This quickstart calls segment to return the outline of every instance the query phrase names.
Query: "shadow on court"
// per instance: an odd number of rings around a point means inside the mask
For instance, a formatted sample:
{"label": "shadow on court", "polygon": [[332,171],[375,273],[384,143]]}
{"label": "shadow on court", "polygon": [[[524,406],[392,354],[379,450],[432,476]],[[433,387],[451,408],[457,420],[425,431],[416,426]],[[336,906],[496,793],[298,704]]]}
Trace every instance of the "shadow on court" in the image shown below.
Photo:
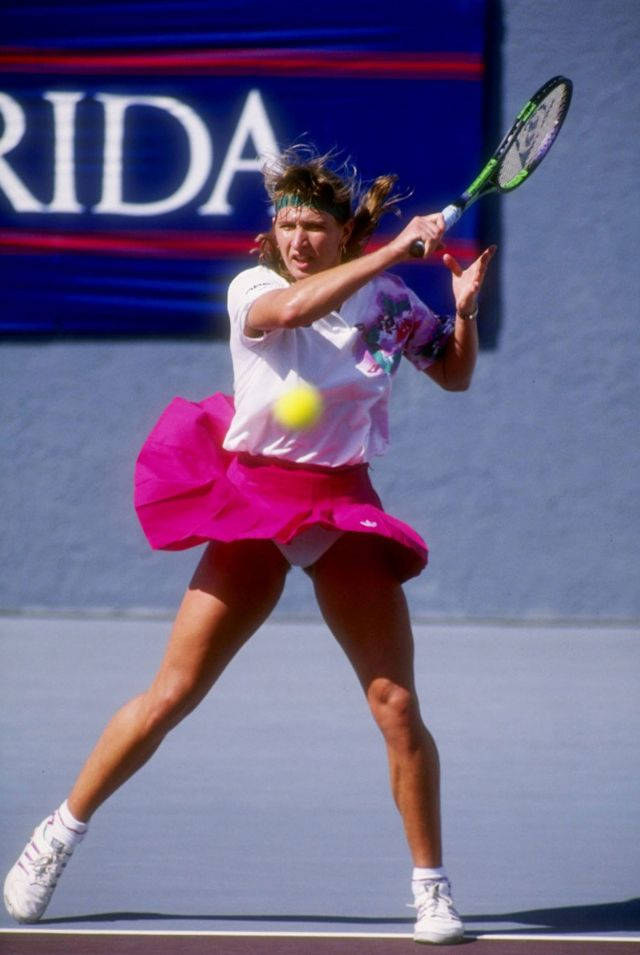
{"label": "shadow on court", "polygon": [[558,932],[570,934],[616,932],[640,932],[640,898],[635,898],[626,901],[600,904],[565,906],[556,908],[547,908],[497,914],[483,914],[466,916],[466,921],[471,924],[481,922],[487,932],[495,933],[491,923],[516,923],[528,926],[528,929],[509,929],[509,934],[515,934],[519,931],[530,931],[531,926],[541,933],[553,933]]}
{"label": "shadow on court", "polygon": [[[575,933],[640,932],[640,897],[620,902],[547,908],[495,914],[465,915],[465,922],[470,926],[481,922],[486,931],[494,933],[493,924],[515,923],[528,927],[521,929],[508,929],[510,935],[528,931],[533,927],[540,933]],[[407,933],[414,922],[412,918],[359,917],[310,915],[284,915],[270,914],[258,915],[190,914],[122,911],[43,919],[38,925],[45,926],[128,922],[151,923],[160,921],[168,923],[193,922],[215,924],[238,921],[265,926],[275,923],[315,926],[354,927],[407,926]]]}

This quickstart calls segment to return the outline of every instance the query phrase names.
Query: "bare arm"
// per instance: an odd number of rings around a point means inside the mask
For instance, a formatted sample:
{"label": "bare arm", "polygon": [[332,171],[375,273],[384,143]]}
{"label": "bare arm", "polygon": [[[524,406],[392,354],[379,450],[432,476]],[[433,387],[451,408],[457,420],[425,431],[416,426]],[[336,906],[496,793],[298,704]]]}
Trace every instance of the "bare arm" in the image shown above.
{"label": "bare arm", "polygon": [[386,245],[375,251],[348,262],[299,279],[286,288],[270,291],[261,296],[252,306],[247,317],[246,332],[258,334],[272,328],[292,328],[309,325],[338,307],[349,297],[373,278],[395,264],[410,259],[409,248],[415,238],[426,239],[425,258],[439,246],[444,230],[444,223],[440,214],[430,216],[414,218],[398,236]]}
{"label": "bare arm", "polygon": [[452,391],[462,391],[468,389],[474,372],[478,351],[478,335],[476,321],[463,316],[473,315],[477,310],[477,298],[485,277],[488,265],[496,250],[496,246],[491,246],[464,271],[452,255],[446,254],[442,260],[452,273],[452,283],[456,306],[456,319],[454,331],[440,360],[427,370],[427,374],[443,388]]}
{"label": "bare arm", "polygon": [[442,357],[425,372],[444,389],[450,391],[466,391],[470,385],[475,367],[478,351],[478,337],[476,321],[456,317],[454,332],[448,342]]}

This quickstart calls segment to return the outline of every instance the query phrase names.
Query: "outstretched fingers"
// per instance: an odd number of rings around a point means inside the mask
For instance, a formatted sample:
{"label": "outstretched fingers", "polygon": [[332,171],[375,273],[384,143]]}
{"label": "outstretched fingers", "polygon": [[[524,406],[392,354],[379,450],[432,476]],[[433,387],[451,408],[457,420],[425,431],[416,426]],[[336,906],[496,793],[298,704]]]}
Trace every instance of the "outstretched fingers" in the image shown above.
{"label": "outstretched fingers", "polygon": [[491,245],[481,253],[481,255],[474,261],[470,267],[470,269],[475,269],[476,277],[482,281],[486,273],[489,264],[497,249],[497,245]]}
{"label": "outstretched fingers", "polygon": [[489,264],[497,249],[497,245],[491,245],[481,253],[481,255],[465,270],[451,253],[446,252],[443,256],[443,264],[457,277],[462,277],[466,273],[470,278],[479,280],[481,286]]}
{"label": "outstretched fingers", "polygon": [[443,256],[443,263],[454,275],[458,277],[462,276],[463,272],[462,266],[460,264],[451,253],[445,253]]}

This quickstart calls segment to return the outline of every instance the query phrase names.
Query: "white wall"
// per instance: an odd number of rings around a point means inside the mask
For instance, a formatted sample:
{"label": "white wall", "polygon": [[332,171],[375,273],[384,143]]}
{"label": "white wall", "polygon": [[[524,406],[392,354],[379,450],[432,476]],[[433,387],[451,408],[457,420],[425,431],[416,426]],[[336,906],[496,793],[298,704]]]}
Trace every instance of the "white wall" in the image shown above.
{"label": "white wall", "polygon": [[[501,245],[498,258],[501,331],[497,350],[483,353],[472,389],[461,395],[442,393],[408,367],[399,374],[393,409],[394,453],[375,464],[374,479],[389,510],[415,525],[431,543],[431,569],[407,586],[414,611],[420,615],[635,617],[640,613],[638,578],[638,474],[640,470],[637,413],[640,230],[637,145],[640,140],[640,4],[635,0],[503,0],[502,113],[505,124],[541,81],[558,72],[570,76],[576,87],[568,121],[552,153],[530,183],[501,203]],[[189,578],[198,553],[163,554],[149,552],[130,505],[133,463],[140,444],[159,412],[175,393],[194,398],[231,387],[230,365],[224,343],[128,342],[4,344],[0,350],[2,524],[0,607],[173,608]],[[280,610],[293,613],[313,612],[311,591],[304,574],[292,573]]]}

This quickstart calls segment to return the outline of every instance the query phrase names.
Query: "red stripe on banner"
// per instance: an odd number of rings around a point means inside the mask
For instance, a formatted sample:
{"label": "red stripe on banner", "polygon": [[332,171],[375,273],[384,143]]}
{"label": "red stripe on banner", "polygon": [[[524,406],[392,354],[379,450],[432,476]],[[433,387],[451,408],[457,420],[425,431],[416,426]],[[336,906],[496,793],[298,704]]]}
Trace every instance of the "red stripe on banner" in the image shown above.
{"label": "red stripe on banner", "polygon": [[256,50],[217,50],[117,53],[94,53],[52,50],[46,51],[0,48],[0,71],[8,72],[109,73],[117,70],[129,73],[156,73],[242,75],[286,75],[340,77],[384,78],[481,79],[484,68],[482,56],[478,54],[450,53],[331,51],[274,49]]}
{"label": "red stripe on banner", "polygon": [[133,236],[129,233],[35,233],[3,231],[0,235],[0,252],[34,252],[111,254],[129,256],[191,257],[195,258],[218,257],[237,257],[245,255],[255,246],[255,240],[248,234],[221,234],[141,232]]}
{"label": "red stripe on banner", "polygon": [[[255,246],[255,238],[249,233],[148,232],[141,232],[134,235],[127,233],[34,233],[3,230],[0,234],[0,253],[75,253],[130,256],[138,256],[206,258],[241,258],[248,255]],[[464,262],[470,261],[478,255],[479,247],[475,240],[463,239],[446,241],[446,250]],[[369,252],[379,248],[387,239],[381,237],[368,245]],[[439,256],[430,261],[438,261]]]}

